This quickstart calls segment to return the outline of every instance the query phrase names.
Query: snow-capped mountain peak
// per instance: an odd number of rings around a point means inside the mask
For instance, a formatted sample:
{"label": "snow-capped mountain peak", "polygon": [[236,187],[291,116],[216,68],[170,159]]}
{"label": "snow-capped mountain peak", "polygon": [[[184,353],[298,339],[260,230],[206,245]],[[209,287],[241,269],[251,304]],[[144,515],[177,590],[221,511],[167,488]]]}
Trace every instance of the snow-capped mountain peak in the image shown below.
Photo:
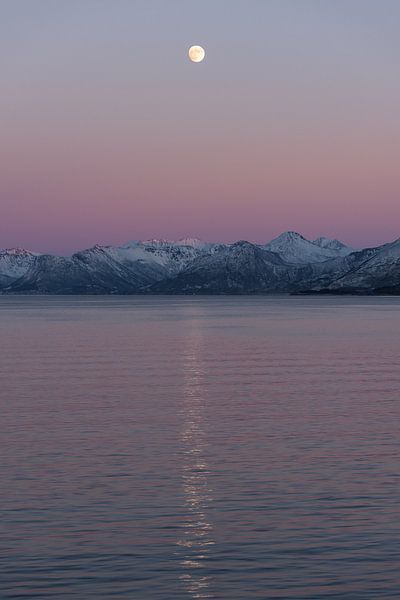
{"label": "snow-capped mountain peak", "polygon": [[200,250],[209,249],[216,245],[210,242],[206,242],[200,239],[196,238],[187,237],[176,240],[172,240],[161,238],[150,239],[144,240],[133,240],[125,244],[121,247],[138,247],[138,246],[163,248],[168,247],[189,247]]}
{"label": "snow-capped mountain peak", "polygon": [[298,233],[291,231],[283,233],[264,246],[267,249],[280,255],[282,259],[289,263],[296,264],[307,264],[326,261],[338,254],[329,249],[322,248],[314,243],[308,240]]}
{"label": "snow-capped mountain peak", "polygon": [[176,241],[161,240],[133,241],[121,246],[103,246],[98,244],[67,257],[35,254],[19,247],[0,251],[0,293],[46,293],[50,294],[141,293],[252,293],[314,291],[326,290],[341,293],[346,290],[367,291],[374,293],[400,293],[400,239],[382,246],[353,252],[340,241],[324,237],[311,241],[292,230],[282,234],[264,246],[241,240],[230,244],[209,244],[193,238],[186,238]]}
{"label": "snow-capped mountain peak", "polygon": [[36,257],[40,256],[40,254],[29,251],[22,248],[9,248],[11,249],[0,250],[0,279],[6,282],[17,279],[26,273],[33,263]]}
{"label": "snow-capped mountain peak", "polygon": [[355,249],[348,246],[339,240],[326,237],[319,237],[312,242],[320,247],[337,252],[338,255],[343,256],[349,254],[355,250]]}
{"label": "snow-capped mountain peak", "polygon": [[0,256],[13,256],[17,257],[18,256],[22,257],[29,256],[37,256],[40,254],[25,249],[23,248],[18,247],[16,248],[10,248],[2,250],[0,250]]}

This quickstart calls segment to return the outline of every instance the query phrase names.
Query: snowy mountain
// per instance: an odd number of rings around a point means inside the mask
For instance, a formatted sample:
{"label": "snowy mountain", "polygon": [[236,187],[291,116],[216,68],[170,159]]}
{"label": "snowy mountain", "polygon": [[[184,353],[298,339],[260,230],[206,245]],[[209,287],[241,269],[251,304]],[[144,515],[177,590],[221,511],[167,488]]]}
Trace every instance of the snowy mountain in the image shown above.
{"label": "snowy mountain", "polygon": [[337,240],[322,237],[311,242],[296,232],[285,232],[264,246],[244,241],[228,244],[213,244],[189,238],[176,241],[161,240],[133,241],[121,246],[96,246],[76,253],[69,257],[36,254],[22,249],[0,250],[0,292],[34,294],[138,294],[151,293],[218,294],[295,292],[320,293],[400,293],[400,239],[380,247],[354,251]]}
{"label": "snowy mountain", "polygon": [[325,237],[319,237],[313,241],[313,244],[333,252],[338,256],[346,256],[351,253],[355,251],[355,249],[348,246],[336,239],[332,239]]}
{"label": "snowy mountain", "polygon": [[393,242],[374,249],[370,254],[365,256],[365,260],[361,260],[357,265],[345,273],[340,277],[335,278],[326,289],[329,291],[340,293],[348,292],[355,293],[400,293],[400,238]]}
{"label": "snowy mountain", "polygon": [[[229,246],[222,245],[205,255],[201,254],[176,275],[162,280],[150,287],[148,291],[156,293],[184,293],[188,294],[211,293],[257,293],[296,292],[311,288],[319,290],[330,284],[334,278],[345,273],[366,258],[359,253],[344,252],[345,245],[338,242],[336,248],[322,249],[295,232],[287,232],[264,246],[257,245],[242,241]],[[367,252],[369,257],[373,250]]]}
{"label": "snowy mountain", "polygon": [[321,262],[343,255],[342,247],[345,248],[343,244],[339,247],[335,244],[336,241],[325,238],[319,238],[314,243],[308,240],[298,233],[294,232],[285,232],[264,246],[266,249],[279,254],[286,262],[299,265]]}
{"label": "snowy mountain", "polygon": [[212,248],[215,244],[210,243],[204,241],[197,238],[187,238],[183,238],[176,241],[172,240],[158,239],[153,239],[135,243],[140,244],[147,246],[161,247],[187,247],[192,248],[198,250],[206,250]]}
{"label": "snowy mountain", "polygon": [[10,293],[65,294],[98,294],[121,293],[134,293],[140,290],[141,285],[136,285],[132,273],[117,263],[103,259],[90,252],[80,253],[69,258],[46,255],[39,256],[26,273],[3,291]]}
{"label": "snowy mountain", "polygon": [[261,247],[245,241],[240,241],[228,246],[220,246],[214,252],[199,256],[175,277],[164,280],[152,286],[149,291],[160,293],[179,293],[192,294],[199,293],[203,294],[210,293],[245,293],[285,291],[289,289],[290,267],[280,256]]}
{"label": "snowy mountain", "polygon": [[37,257],[39,255],[20,248],[12,248],[14,249],[0,250],[0,287],[7,285],[24,275],[32,265]]}
{"label": "snowy mountain", "polygon": [[131,242],[125,246],[117,247],[110,247],[106,248],[107,252],[112,253],[128,263],[132,264],[138,261],[151,265],[155,268],[160,268],[163,276],[178,272],[201,253],[206,252],[212,249],[213,245],[202,242],[198,240],[193,240],[193,245],[186,240],[182,240],[175,242],[164,240],[150,240],[142,242]]}
{"label": "snowy mountain", "polygon": [[170,277],[179,272],[201,252],[206,252],[211,245],[204,244],[204,249],[200,250],[186,243],[161,241],[148,241],[146,242],[132,242],[121,247],[103,246],[96,245],[92,248],[78,252],[70,257],[57,257],[49,255],[31,255],[33,259],[26,262],[19,272],[14,268],[13,277],[8,276],[12,269],[7,265],[7,269],[2,270],[0,264],[0,285],[5,293],[48,293],[63,294],[138,293],[143,289],[157,281]]}

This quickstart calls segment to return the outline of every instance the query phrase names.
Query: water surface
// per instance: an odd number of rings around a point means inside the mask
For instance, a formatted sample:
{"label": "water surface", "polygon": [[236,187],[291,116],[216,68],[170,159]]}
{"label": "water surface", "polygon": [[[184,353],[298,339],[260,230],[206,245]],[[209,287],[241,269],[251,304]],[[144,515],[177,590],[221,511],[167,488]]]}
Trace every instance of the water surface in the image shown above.
{"label": "water surface", "polygon": [[223,298],[168,297],[0,297],[1,519],[0,598],[184,600],[199,599],[251,600],[258,599],[398,599],[400,595],[400,478],[400,298],[335,298],[247,297]]}

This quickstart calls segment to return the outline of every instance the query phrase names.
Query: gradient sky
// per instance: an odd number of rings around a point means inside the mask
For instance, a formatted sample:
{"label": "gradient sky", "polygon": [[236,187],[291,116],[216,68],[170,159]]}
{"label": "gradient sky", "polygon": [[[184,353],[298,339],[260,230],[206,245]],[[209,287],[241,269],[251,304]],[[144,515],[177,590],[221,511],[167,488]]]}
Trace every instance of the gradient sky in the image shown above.
{"label": "gradient sky", "polygon": [[[34,250],[65,253],[97,243],[122,243],[135,238],[196,236],[212,241],[245,239],[262,243],[285,230],[296,230],[308,237],[335,236],[355,246],[374,245],[400,237],[400,2],[396,0],[72,0],[0,0],[0,247],[24,246]],[[208,53],[203,64],[191,64],[186,56],[189,45],[201,43]]]}

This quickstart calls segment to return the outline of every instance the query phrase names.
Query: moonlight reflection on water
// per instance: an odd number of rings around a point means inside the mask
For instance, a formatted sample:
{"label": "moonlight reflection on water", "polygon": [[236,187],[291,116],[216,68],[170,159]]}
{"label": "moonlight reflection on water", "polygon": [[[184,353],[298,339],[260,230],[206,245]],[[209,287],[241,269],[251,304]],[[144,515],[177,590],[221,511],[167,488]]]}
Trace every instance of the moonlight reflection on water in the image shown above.
{"label": "moonlight reflection on water", "polygon": [[203,573],[207,562],[210,558],[214,543],[213,534],[213,529],[208,512],[212,497],[212,491],[209,484],[209,468],[206,456],[207,446],[207,438],[204,429],[204,418],[205,404],[201,362],[202,344],[202,336],[195,319],[191,324],[187,339],[187,347],[184,353],[184,393],[182,411],[182,418],[183,426],[181,438],[182,466],[182,484],[185,500],[186,515],[182,523],[182,535],[178,542],[179,546],[184,549],[184,556],[181,562],[183,572],[180,577],[185,588],[192,598],[198,599],[211,598],[215,597],[211,591],[212,583],[210,576]]}

